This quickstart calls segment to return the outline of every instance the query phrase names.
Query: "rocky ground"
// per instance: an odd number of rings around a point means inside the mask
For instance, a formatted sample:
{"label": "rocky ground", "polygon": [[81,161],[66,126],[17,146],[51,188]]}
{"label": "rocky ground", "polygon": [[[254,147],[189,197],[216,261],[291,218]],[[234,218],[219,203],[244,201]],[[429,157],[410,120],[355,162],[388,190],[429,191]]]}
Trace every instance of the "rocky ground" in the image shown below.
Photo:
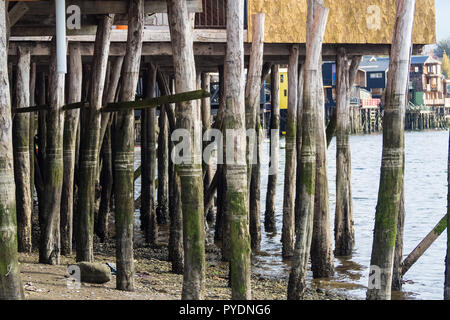
{"label": "rocky ground", "polygon": [[[167,239],[167,231],[161,229],[160,236],[160,246],[152,247],[144,243],[140,230],[136,226],[134,244],[135,272],[135,292],[127,292],[115,290],[115,277],[113,273],[111,281],[103,285],[82,283],[80,288],[74,288],[68,285],[67,266],[75,263],[75,255],[61,258],[60,265],[53,266],[38,264],[38,255],[37,250],[30,254],[19,253],[19,261],[26,299],[35,300],[163,300],[180,299],[182,286],[183,276],[171,273],[171,264],[168,260]],[[210,300],[225,300],[231,298],[231,290],[228,286],[228,265],[220,260],[220,249],[214,244],[211,236],[207,239],[206,252],[206,266],[205,299]],[[287,283],[286,279],[269,279],[255,274],[252,278],[252,289],[253,299],[262,300],[286,300]],[[96,262],[109,263],[115,263],[115,243],[114,239],[101,244],[95,236],[94,250]],[[307,290],[306,300],[345,300],[349,297],[337,294],[330,290],[315,288],[311,283],[312,287]],[[38,226],[33,229],[33,239],[38,239]],[[34,248],[38,247],[37,241],[33,241]],[[34,226],[39,224],[34,222]]]}

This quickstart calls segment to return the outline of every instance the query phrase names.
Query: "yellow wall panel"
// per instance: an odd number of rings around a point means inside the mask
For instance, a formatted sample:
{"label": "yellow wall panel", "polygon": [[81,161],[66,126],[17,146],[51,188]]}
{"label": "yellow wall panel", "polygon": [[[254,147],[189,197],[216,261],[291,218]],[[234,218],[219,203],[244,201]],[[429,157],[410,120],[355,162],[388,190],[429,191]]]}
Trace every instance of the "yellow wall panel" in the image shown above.
{"label": "yellow wall panel", "polygon": [[[330,10],[324,43],[373,44],[384,44],[391,43],[393,30],[395,22],[396,0],[325,0],[325,4]],[[251,14],[261,12],[266,14],[265,37],[265,43],[306,43],[306,28],[307,0],[248,0],[249,41],[251,42]],[[435,25],[435,0],[417,0],[413,38],[415,44],[431,44],[436,42]]]}

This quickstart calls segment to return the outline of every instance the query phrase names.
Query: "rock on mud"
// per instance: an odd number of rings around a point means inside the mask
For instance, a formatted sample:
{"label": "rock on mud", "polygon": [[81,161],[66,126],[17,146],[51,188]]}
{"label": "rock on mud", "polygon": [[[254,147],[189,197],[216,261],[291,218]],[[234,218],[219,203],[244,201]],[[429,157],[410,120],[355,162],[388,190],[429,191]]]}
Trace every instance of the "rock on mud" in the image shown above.
{"label": "rock on mud", "polygon": [[81,282],[88,283],[98,284],[102,284],[111,281],[111,271],[107,264],[99,263],[95,263],[81,262],[76,265],[80,268],[81,278]]}

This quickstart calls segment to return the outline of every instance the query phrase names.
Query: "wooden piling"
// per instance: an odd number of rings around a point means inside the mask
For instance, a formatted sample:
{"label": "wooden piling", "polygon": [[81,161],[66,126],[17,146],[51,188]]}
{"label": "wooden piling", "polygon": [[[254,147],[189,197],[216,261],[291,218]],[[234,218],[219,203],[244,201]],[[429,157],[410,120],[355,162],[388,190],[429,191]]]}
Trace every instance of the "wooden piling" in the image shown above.
{"label": "wooden piling", "polygon": [[169,144],[169,130],[168,125],[167,110],[170,106],[165,104],[160,106],[160,112],[158,122],[159,127],[157,156],[158,174],[158,181],[157,204],[156,212],[158,224],[163,225],[167,223],[169,203],[168,202],[169,198],[168,191],[169,193],[168,179],[169,181],[168,172],[169,154],[168,150]]}
{"label": "wooden piling", "polygon": [[[134,196],[133,192],[134,178],[134,110],[118,111],[115,128],[114,141],[114,185],[116,240],[116,255],[117,271],[116,286],[118,290],[134,291],[133,227],[134,223]],[[139,75],[144,25],[144,0],[130,0],[128,14],[128,33],[126,51],[123,64],[119,101],[134,101]]]}
{"label": "wooden piling", "polygon": [[[74,182],[76,135],[79,124],[79,110],[75,109],[70,111],[66,111],[64,115],[63,159],[64,163],[64,172],[62,192],[61,203],[61,219],[60,223],[61,233],[61,255],[70,255],[72,251],[73,217],[74,201]],[[75,103],[81,101],[82,87],[82,63],[79,43],[71,43],[69,46],[69,76],[68,103]]]}
{"label": "wooden piling", "polygon": [[[202,128],[202,136],[204,137],[205,133],[211,128],[211,101],[210,97],[201,99],[201,106]],[[203,176],[204,195],[206,195],[213,178],[212,166],[204,161],[202,162]],[[205,201],[205,206],[204,210],[206,219],[208,222],[212,222],[214,218],[213,211],[213,198],[209,201]],[[211,75],[208,73],[201,73],[201,88],[206,92],[210,92],[210,85]],[[202,150],[204,150],[208,146],[208,142],[204,140]]]}
{"label": "wooden piling", "polygon": [[[169,259],[172,265],[172,272],[176,274],[183,274],[184,270],[184,257],[183,234],[183,221],[181,201],[181,182],[171,157],[168,157],[168,173],[169,181],[168,185],[169,195],[169,216],[170,220],[168,249],[169,253]],[[171,94],[168,77],[158,70],[157,75],[158,86],[162,95],[167,95]],[[168,118],[169,122],[168,132],[169,130],[169,137],[176,128],[176,120],[174,115]],[[167,115],[174,113],[172,105],[167,105],[163,108],[168,111]],[[170,140],[168,150],[170,156],[174,147],[174,143]]]}
{"label": "wooden piling", "polygon": [[[263,61],[264,41],[265,14],[259,13],[251,16],[253,23],[252,40],[252,44],[245,96],[246,110],[246,130],[255,130],[257,136],[260,130],[256,126],[259,121],[260,97],[262,70]],[[247,181],[249,189],[250,207],[250,224],[251,246],[252,250],[259,250],[261,237],[259,203],[259,198],[256,202],[256,192],[255,188],[260,188],[259,184],[258,173],[253,170],[255,159],[252,157],[256,157],[256,166],[258,166],[258,157],[259,159],[258,149],[259,137],[255,136],[254,146],[253,151],[249,149],[250,145],[249,140],[247,146]]]}
{"label": "wooden piling", "polygon": [[100,111],[102,104],[110,44],[110,39],[114,15],[104,15],[100,17],[96,37],[93,62],[91,72],[91,78],[89,96],[89,107],[85,108],[81,108],[81,121],[79,167],[77,219],[78,223],[76,241],[76,257],[77,261],[93,262],[93,245],[95,202],[95,183],[98,169],[99,144],[101,124],[101,116]]}
{"label": "wooden piling", "polygon": [[334,256],[332,246],[332,238],[330,224],[329,191],[328,184],[328,173],[327,146],[325,122],[325,106],[322,74],[321,70],[322,62],[320,58],[317,87],[318,96],[317,101],[317,110],[315,138],[316,140],[316,172],[314,206],[314,215],[313,232],[311,248],[311,267],[314,278],[324,278],[334,276]]}
{"label": "wooden piling", "polygon": [[271,109],[270,132],[270,156],[269,173],[266,197],[266,204],[264,224],[266,232],[276,233],[277,230],[276,225],[276,190],[278,174],[279,158],[280,115],[280,80],[279,65],[272,65],[271,74]]}
{"label": "wooden piling", "polygon": [[313,230],[314,204],[316,180],[316,139],[315,135],[317,123],[318,89],[319,60],[320,61],[323,38],[328,17],[329,9],[324,7],[321,0],[308,0],[307,49],[305,65],[305,82],[303,101],[301,157],[297,160],[300,171],[300,175],[297,181],[297,188],[300,189],[300,197],[298,202],[300,206],[295,208],[298,213],[298,227],[295,246],[293,263],[289,279],[288,288],[288,299],[294,300],[298,299],[302,299],[306,288],[306,274],[310,251]]}
{"label": "wooden piling", "polygon": [[[415,8],[415,0],[397,0],[397,7],[396,20],[390,56],[390,63],[386,93],[383,126],[383,150],[380,182],[375,222],[374,238],[371,259],[371,274],[367,296],[367,300],[391,300],[391,286],[398,217],[400,206],[401,193],[403,188],[404,162],[404,114],[406,105],[409,68],[410,64],[410,51]],[[379,277],[375,286],[373,277]]]}
{"label": "wooden piling", "polygon": [[18,261],[17,250],[17,237],[15,188],[13,168],[14,167],[13,158],[12,131],[11,106],[7,59],[7,33],[5,21],[7,14],[5,7],[5,0],[0,0],[0,80],[2,84],[0,87],[0,196],[0,237],[3,241],[0,241],[0,300],[4,300],[23,299],[24,297]]}
{"label": "wooden piling", "polygon": [[288,70],[288,112],[286,122],[286,135],[285,150],[286,154],[284,184],[283,211],[282,240],[282,254],[283,258],[288,258],[293,256],[294,246],[295,222],[295,193],[294,195],[295,187],[296,157],[296,142],[297,120],[298,89],[299,59],[299,45],[293,45],[290,50],[290,54]]}
{"label": "wooden piling", "polygon": [[[200,107],[196,101],[187,101],[176,104],[176,128],[187,130],[190,134],[191,152],[188,163],[184,162],[176,167],[181,183],[181,198],[183,217],[184,257],[184,272],[182,298],[189,300],[201,300],[204,295],[205,265],[205,242],[203,194],[202,171],[201,162],[202,158],[201,151],[201,135],[195,133],[196,128],[201,128]],[[175,68],[175,90],[179,93],[195,90],[196,86],[196,73],[193,47],[192,28],[187,8],[186,0],[167,0],[169,25],[173,51],[173,61]]]}
{"label": "wooden piling", "polygon": [[[232,299],[237,300],[251,299],[251,287],[250,278],[251,274],[249,222],[247,174],[245,122],[245,99],[244,76],[244,49],[243,44],[244,0],[228,2],[227,9],[227,46],[225,62],[225,98],[226,114],[224,120],[224,127],[226,139],[225,145],[234,147],[227,149],[225,164],[226,191],[225,195],[226,207],[225,216],[229,217],[228,221],[231,239],[230,262],[232,294]],[[232,141],[227,140],[230,138],[229,132],[233,133]]]}
{"label": "wooden piling", "polygon": [[[142,200],[141,201],[141,220],[144,225],[144,231],[146,242],[155,245],[158,237],[158,228],[156,216],[155,191],[156,156],[156,108],[145,110],[143,110],[142,115],[143,123],[144,123],[141,137],[141,158],[142,162],[141,191]],[[156,86],[157,68],[152,64],[150,64],[147,71],[146,80],[146,94],[150,99],[156,96]]]}
{"label": "wooden piling", "polygon": [[[30,253],[32,249],[31,228],[31,216],[33,203],[31,198],[30,167],[29,141],[30,117],[28,113],[16,115],[13,120],[13,137],[14,159],[14,173],[16,189],[17,231],[18,229],[18,251]],[[31,59],[30,52],[30,48],[25,46],[19,46],[18,49],[19,56],[17,65],[15,105],[16,109],[24,108],[30,105],[30,66]]]}
{"label": "wooden piling", "polygon": [[349,66],[349,58],[344,47],[338,49],[337,62],[337,102],[336,111],[337,115],[336,124],[336,188],[335,226],[334,230],[335,242],[335,256],[348,256],[352,254],[354,243],[354,230],[351,176],[351,154],[349,140],[349,136],[351,128],[350,123],[350,94],[361,57],[353,57]]}

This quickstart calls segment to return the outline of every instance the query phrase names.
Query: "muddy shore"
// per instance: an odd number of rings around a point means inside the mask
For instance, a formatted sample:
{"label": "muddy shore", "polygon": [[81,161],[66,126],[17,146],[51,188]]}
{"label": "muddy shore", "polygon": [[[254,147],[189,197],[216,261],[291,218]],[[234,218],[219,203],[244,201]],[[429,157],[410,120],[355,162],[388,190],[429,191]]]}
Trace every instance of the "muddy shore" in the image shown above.
{"label": "muddy shore", "polygon": [[[135,228],[134,256],[135,262],[135,292],[126,292],[115,290],[115,275],[113,274],[111,281],[102,285],[98,285],[82,283],[80,289],[74,289],[67,286],[67,265],[75,263],[75,254],[67,257],[61,256],[60,265],[54,266],[38,264],[38,254],[36,250],[30,254],[20,253],[19,258],[22,279],[26,299],[35,300],[166,300],[181,299],[181,293],[183,276],[171,273],[171,264],[168,260],[168,253],[165,241],[167,236],[163,229],[160,233],[160,244],[154,248],[144,243],[139,229]],[[205,300],[227,300],[231,298],[231,290],[228,286],[228,264],[220,261],[220,249],[210,241],[207,241],[206,250],[206,267]],[[270,278],[252,275],[252,292],[254,300],[286,300],[287,281],[283,279]],[[104,243],[100,243],[95,235],[94,248],[96,262],[115,263],[115,242],[113,238]],[[306,300],[344,300],[352,298],[334,292],[315,287],[312,283],[307,291]],[[38,236],[38,231],[35,227],[33,234]]]}

